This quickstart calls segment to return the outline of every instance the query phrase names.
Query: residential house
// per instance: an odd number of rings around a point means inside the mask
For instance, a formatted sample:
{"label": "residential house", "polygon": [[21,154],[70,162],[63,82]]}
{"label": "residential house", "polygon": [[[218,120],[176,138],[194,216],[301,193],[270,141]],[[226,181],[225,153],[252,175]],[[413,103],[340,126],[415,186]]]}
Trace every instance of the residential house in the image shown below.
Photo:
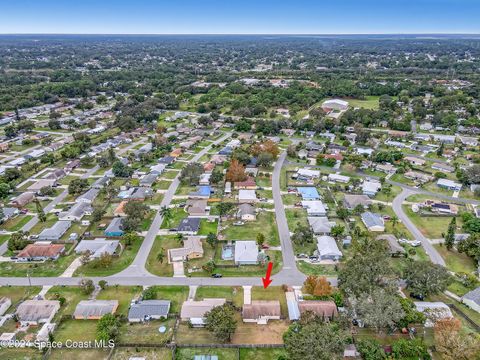
{"label": "residential house", "polygon": [[434,212],[444,214],[450,214],[454,215],[458,214],[458,207],[457,205],[433,200],[426,200],[423,204],[424,206],[429,207],[430,207],[432,212]]}
{"label": "residential house", "polygon": [[258,202],[257,196],[256,195],[255,190],[245,190],[241,189],[243,190],[239,190],[238,199],[239,203],[250,203],[250,204]]}
{"label": "residential house", "polygon": [[183,242],[183,247],[179,248],[169,249],[168,252],[168,257],[169,263],[173,262],[182,261],[186,261],[192,259],[199,258],[203,257],[204,253],[201,237],[197,236],[188,236]]}
{"label": "residential house", "polygon": [[374,197],[381,187],[381,183],[378,181],[373,181],[365,180],[362,185],[362,190],[363,194],[372,197]]}
{"label": "residential house", "polygon": [[133,201],[146,201],[144,200],[153,196],[153,192],[151,188],[145,187],[139,187],[134,189],[133,193],[129,196],[129,199]]}
{"label": "residential house", "polygon": [[463,184],[457,183],[449,179],[447,179],[441,178],[437,180],[437,186],[441,188],[443,188],[449,190],[457,191],[461,190]]}
{"label": "residential house", "polygon": [[66,173],[64,169],[57,169],[53,171],[45,178],[48,179],[58,180],[66,176]]}
{"label": "residential house", "polygon": [[420,301],[422,302],[416,301],[418,302],[414,302],[415,307],[417,311],[422,313],[427,317],[425,324],[426,327],[432,327],[435,325],[436,321],[444,319],[449,319],[454,318],[449,306],[442,302],[426,302]]}
{"label": "residential house", "polygon": [[38,179],[34,184],[30,185],[27,189],[28,191],[37,192],[43,188],[46,187],[51,187],[57,184],[55,179]]}
{"label": "residential house", "polygon": [[308,216],[319,216],[324,217],[327,215],[327,211],[326,206],[322,201],[318,200],[308,201],[309,200],[305,201],[301,201],[302,206],[307,212]]}
{"label": "residential house", "polygon": [[388,163],[384,163],[386,164],[377,164],[376,166],[376,170],[389,174],[394,174],[396,171],[396,167]]}
{"label": "residential house", "polygon": [[114,217],[104,232],[105,236],[110,237],[117,237],[121,236],[125,233],[124,232],[122,228],[123,218],[119,217],[115,218]]}
{"label": "residential house", "polygon": [[311,312],[325,320],[333,320],[338,314],[337,306],[334,301],[309,300],[298,301],[298,307],[301,314],[302,314],[308,311]]}
{"label": "residential house", "polygon": [[144,176],[140,181],[140,186],[145,187],[152,187],[156,180],[157,180],[158,174],[159,173],[153,172],[155,173],[150,173]]}
{"label": "residential house", "polygon": [[235,189],[253,190],[257,189],[257,186],[254,178],[250,176],[248,176],[246,180],[239,182],[234,182],[234,185]]}
{"label": "residential house", "polygon": [[435,178],[434,177],[426,173],[415,171],[411,171],[411,170],[404,173],[405,178],[418,182],[423,184],[433,180]]}
{"label": "residential house", "polygon": [[19,214],[19,210],[17,208],[11,207],[4,207],[2,208],[3,214],[3,218],[1,222],[0,223],[2,223],[9,220],[9,219],[13,218]]}
{"label": "residential house", "polygon": [[431,167],[432,169],[437,170],[441,172],[451,173],[455,171],[455,168],[452,166],[448,165],[444,163],[434,162]]}
{"label": "residential house", "polygon": [[364,224],[369,231],[379,232],[383,232],[385,229],[384,220],[382,216],[378,214],[370,212],[365,212],[361,214],[361,219]]}
{"label": "residential house", "polygon": [[176,160],[176,158],[172,156],[165,156],[161,158],[158,161],[159,164],[164,164],[168,166],[169,165],[173,164]]}
{"label": "residential house", "polygon": [[259,253],[258,246],[256,241],[236,241],[234,249],[234,260],[236,265],[256,265],[258,262],[258,257]]}
{"label": "residential house", "polygon": [[314,187],[297,187],[297,190],[298,192],[301,196],[303,200],[320,200],[320,196],[316,188]]}
{"label": "residential house", "polygon": [[372,200],[366,195],[357,195],[345,194],[344,197],[343,203],[346,209],[352,210],[356,208],[356,206],[360,205],[365,208],[367,208],[372,204]]}
{"label": "residential house", "polygon": [[189,300],[185,301],[182,305],[180,316],[182,321],[189,321],[193,327],[205,327],[205,314],[211,310],[215,307],[224,305],[226,301],[225,299],[215,298],[209,298],[198,301],[193,300]]}
{"label": "residential house", "polygon": [[408,162],[413,165],[417,166],[421,166],[425,165],[426,161],[420,158],[419,158],[412,156],[408,156],[404,157],[404,160]]}
{"label": "residential house", "polygon": [[88,204],[92,204],[95,199],[98,195],[100,191],[100,189],[96,187],[93,187],[78,197],[77,198],[75,201],[78,203],[83,202]]}
{"label": "residential house", "polygon": [[243,322],[248,323],[267,324],[269,320],[279,320],[281,316],[281,312],[280,303],[278,300],[255,300],[248,304],[244,304],[242,311]]}
{"label": "residential house", "polygon": [[211,184],[210,183],[210,179],[212,175],[211,173],[204,173],[200,175],[199,181],[199,185],[203,185],[203,186]]}
{"label": "residential house", "polygon": [[37,261],[57,260],[60,256],[65,250],[64,244],[53,244],[46,242],[36,242],[33,244],[29,244],[22,250],[17,254],[17,262]]}
{"label": "residential house", "polygon": [[114,213],[114,216],[118,216],[122,217],[126,216],[125,209],[125,207],[128,202],[129,201],[123,200],[125,201],[121,201],[115,209],[113,213]]}
{"label": "residential house", "polygon": [[209,214],[209,208],[207,205],[207,200],[203,199],[189,199],[186,204],[186,208],[189,215],[193,217],[197,216],[201,217],[206,216]]}
{"label": "residential house", "polygon": [[315,170],[307,169],[301,168],[303,169],[298,169],[296,173],[293,177],[301,181],[311,181],[320,177],[320,172],[319,170]]}
{"label": "residential house", "polygon": [[57,221],[52,227],[44,229],[38,236],[38,240],[43,241],[58,241],[68,230],[71,226],[72,225],[71,221]]}
{"label": "residential house", "polygon": [[16,207],[19,208],[21,208],[25,206],[30,203],[34,199],[35,195],[33,192],[24,192],[13,199],[13,200],[9,203]]}
{"label": "residential house", "polygon": [[469,307],[479,313],[480,313],[480,286],[475,289],[470,291],[463,296],[462,298],[462,302]]}
{"label": "residential house", "polygon": [[77,305],[74,312],[73,317],[74,319],[89,320],[97,320],[101,319],[104,315],[109,314],[114,315],[119,305],[119,300],[81,300]]}
{"label": "residential house", "polygon": [[347,183],[350,181],[350,177],[335,173],[336,174],[329,174],[328,176],[328,180],[330,181],[343,183]]}
{"label": "residential house", "polygon": [[317,237],[317,249],[320,260],[330,260],[337,261],[341,259],[343,255],[341,251],[339,250],[336,242],[334,238],[330,236],[325,235]]}
{"label": "residential house", "polygon": [[386,241],[388,245],[389,251],[390,256],[395,257],[401,256],[405,256],[406,254],[406,250],[399,244],[398,240],[394,235],[390,234],[385,234],[383,235],[377,236],[376,240],[382,241]]}
{"label": "residential house", "polygon": [[153,319],[158,320],[163,319],[167,319],[169,312],[171,304],[170,300],[142,300],[131,304],[128,314],[128,322],[133,323],[148,321]]}
{"label": "residential house", "polygon": [[332,221],[331,221],[326,217],[308,217],[307,219],[310,226],[315,235],[329,235],[331,231],[331,228],[336,225],[336,223]]}
{"label": "residential house", "polygon": [[18,306],[15,313],[18,320],[23,325],[37,325],[43,323],[50,323],[53,318],[60,308],[60,302],[57,300],[25,300]]}
{"label": "residential house", "polygon": [[82,254],[87,252],[90,254],[90,258],[99,258],[101,255],[106,254],[113,255],[118,247],[119,243],[119,240],[107,240],[104,238],[98,238],[91,240],[81,240],[75,249],[76,254]]}
{"label": "residential house", "polygon": [[85,202],[79,202],[74,205],[68,210],[59,214],[59,220],[64,221],[79,221],[86,215],[91,215],[93,211],[92,207],[89,203]]}
{"label": "residential house", "polygon": [[241,204],[238,206],[237,217],[238,218],[244,221],[255,221],[256,219],[256,211],[255,207],[247,203],[243,203],[245,204]]}
{"label": "residential house", "polygon": [[200,221],[201,219],[197,217],[186,217],[180,221],[180,223],[177,228],[177,232],[189,235],[195,235],[198,231],[200,227]]}

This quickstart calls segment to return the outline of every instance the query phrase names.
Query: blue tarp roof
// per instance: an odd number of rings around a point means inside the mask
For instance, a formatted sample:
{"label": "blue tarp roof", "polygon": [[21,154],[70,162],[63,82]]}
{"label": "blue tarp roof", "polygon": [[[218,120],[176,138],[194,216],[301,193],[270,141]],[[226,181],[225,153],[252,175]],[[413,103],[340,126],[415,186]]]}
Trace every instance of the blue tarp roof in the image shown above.
{"label": "blue tarp roof", "polygon": [[316,188],[314,187],[298,187],[297,189],[298,191],[301,195],[303,200],[314,199],[312,200],[320,199],[320,196]]}

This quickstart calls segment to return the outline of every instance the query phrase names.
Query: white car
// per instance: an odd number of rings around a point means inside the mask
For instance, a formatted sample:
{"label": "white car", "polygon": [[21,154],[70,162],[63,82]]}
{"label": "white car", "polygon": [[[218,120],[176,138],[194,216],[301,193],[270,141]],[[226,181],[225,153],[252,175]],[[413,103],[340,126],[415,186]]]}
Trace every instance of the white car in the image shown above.
{"label": "white car", "polygon": [[410,245],[414,247],[418,247],[422,245],[421,241],[415,240],[417,241],[412,241],[411,240]]}
{"label": "white car", "polygon": [[402,238],[397,241],[401,244],[408,244],[409,242],[410,241],[404,238]]}

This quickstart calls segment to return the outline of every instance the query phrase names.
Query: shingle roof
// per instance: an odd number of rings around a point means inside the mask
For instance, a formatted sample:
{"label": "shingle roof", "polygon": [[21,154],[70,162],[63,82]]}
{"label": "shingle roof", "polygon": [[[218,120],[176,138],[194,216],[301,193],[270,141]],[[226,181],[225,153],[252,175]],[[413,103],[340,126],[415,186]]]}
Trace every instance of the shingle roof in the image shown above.
{"label": "shingle roof", "polygon": [[244,304],[242,312],[242,317],[245,319],[258,319],[267,316],[272,317],[276,317],[281,315],[280,302],[277,300],[268,301],[270,300],[255,300],[248,304]]}
{"label": "shingle roof", "polygon": [[463,299],[467,299],[472,301],[480,305],[480,286],[475,289],[469,292],[463,296]]}
{"label": "shingle roof", "polygon": [[156,316],[167,317],[170,309],[170,301],[164,300],[144,300],[138,302],[131,305],[128,315],[128,319],[143,319],[147,316]]}
{"label": "shingle roof", "polygon": [[92,317],[100,317],[106,314],[113,314],[117,309],[119,304],[118,300],[83,300],[78,303],[74,313],[74,317],[81,317],[86,319]]}

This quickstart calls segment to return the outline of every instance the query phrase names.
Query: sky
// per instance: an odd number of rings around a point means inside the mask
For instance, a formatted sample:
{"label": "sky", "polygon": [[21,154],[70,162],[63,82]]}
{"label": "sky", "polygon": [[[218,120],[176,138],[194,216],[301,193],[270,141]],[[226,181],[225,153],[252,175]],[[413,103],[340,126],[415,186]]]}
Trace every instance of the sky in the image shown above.
{"label": "sky", "polygon": [[442,33],[480,33],[480,0],[288,0],[207,0],[0,0],[0,34],[27,33],[96,34],[376,34],[393,33],[397,34]]}

